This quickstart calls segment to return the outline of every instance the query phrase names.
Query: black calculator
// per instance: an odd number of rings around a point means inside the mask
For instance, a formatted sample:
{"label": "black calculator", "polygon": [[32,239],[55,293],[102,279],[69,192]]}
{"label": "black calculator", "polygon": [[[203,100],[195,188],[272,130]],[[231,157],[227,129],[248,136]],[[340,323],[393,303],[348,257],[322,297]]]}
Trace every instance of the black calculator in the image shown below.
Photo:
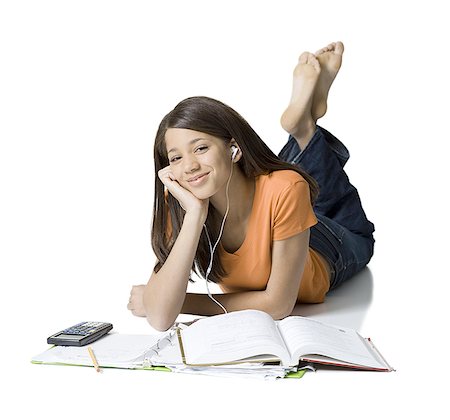
{"label": "black calculator", "polygon": [[91,343],[106,335],[113,327],[112,323],[98,322],[82,322],[71,327],[54,334],[47,339],[47,343],[64,346],[83,346]]}

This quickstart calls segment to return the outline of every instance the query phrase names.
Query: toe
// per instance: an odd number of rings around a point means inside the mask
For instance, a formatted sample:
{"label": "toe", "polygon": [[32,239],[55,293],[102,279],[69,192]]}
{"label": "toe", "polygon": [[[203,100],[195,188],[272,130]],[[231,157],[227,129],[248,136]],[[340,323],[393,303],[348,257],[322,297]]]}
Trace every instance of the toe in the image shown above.
{"label": "toe", "polygon": [[342,42],[339,41],[335,43],[335,53],[339,55],[342,55],[344,51],[344,46]]}
{"label": "toe", "polygon": [[331,43],[316,52],[315,55],[319,55],[323,54],[327,52],[333,51],[335,47],[335,43]]}
{"label": "toe", "polygon": [[318,60],[315,56],[315,55],[310,53],[310,55],[308,57],[308,64],[312,65],[317,71],[320,71],[320,64]]}
{"label": "toe", "polygon": [[308,59],[310,53],[308,52],[304,52],[300,55],[299,59],[299,63],[303,64],[307,63]]}
{"label": "toe", "polygon": [[325,52],[326,50],[326,48],[323,48],[315,52],[315,54],[316,56],[321,54]]}
{"label": "toe", "polygon": [[308,58],[307,56],[308,62],[309,63],[315,63],[313,62],[317,61],[317,59],[314,54],[310,53],[308,53]]}

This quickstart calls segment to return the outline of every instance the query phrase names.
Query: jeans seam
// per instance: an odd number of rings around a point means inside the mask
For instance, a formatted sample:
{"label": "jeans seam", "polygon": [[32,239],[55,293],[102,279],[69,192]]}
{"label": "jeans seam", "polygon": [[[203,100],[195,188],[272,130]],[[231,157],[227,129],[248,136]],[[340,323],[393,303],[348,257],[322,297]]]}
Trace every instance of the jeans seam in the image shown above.
{"label": "jeans seam", "polygon": [[333,236],[334,237],[338,240],[341,245],[343,242],[342,238],[343,238],[345,231],[342,231],[342,235],[340,236],[333,230],[324,222],[322,220],[318,219],[319,223],[326,228],[328,232],[330,232]]}

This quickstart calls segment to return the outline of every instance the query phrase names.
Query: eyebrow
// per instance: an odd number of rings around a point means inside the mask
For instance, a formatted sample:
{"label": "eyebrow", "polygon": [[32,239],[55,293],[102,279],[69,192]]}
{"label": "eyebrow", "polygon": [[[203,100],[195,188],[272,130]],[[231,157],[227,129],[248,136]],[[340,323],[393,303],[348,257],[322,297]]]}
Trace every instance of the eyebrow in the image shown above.
{"label": "eyebrow", "polygon": [[[199,137],[201,138],[196,138],[189,141],[189,145],[191,145],[199,141],[204,140],[208,140],[205,138]],[[171,149],[166,153],[168,154],[179,149],[175,148],[173,148]]]}

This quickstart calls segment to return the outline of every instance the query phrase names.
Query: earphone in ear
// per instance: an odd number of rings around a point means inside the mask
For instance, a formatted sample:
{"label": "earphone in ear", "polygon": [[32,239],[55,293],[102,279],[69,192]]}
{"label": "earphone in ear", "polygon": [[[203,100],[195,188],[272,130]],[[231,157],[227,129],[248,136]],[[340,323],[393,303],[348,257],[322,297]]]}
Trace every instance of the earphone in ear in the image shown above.
{"label": "earphone in ear", "polygon": [[231,158],[233,161],[236,156],[239,150],[236,146],[232,145],[234,146],[231,146],[232,154]]}

